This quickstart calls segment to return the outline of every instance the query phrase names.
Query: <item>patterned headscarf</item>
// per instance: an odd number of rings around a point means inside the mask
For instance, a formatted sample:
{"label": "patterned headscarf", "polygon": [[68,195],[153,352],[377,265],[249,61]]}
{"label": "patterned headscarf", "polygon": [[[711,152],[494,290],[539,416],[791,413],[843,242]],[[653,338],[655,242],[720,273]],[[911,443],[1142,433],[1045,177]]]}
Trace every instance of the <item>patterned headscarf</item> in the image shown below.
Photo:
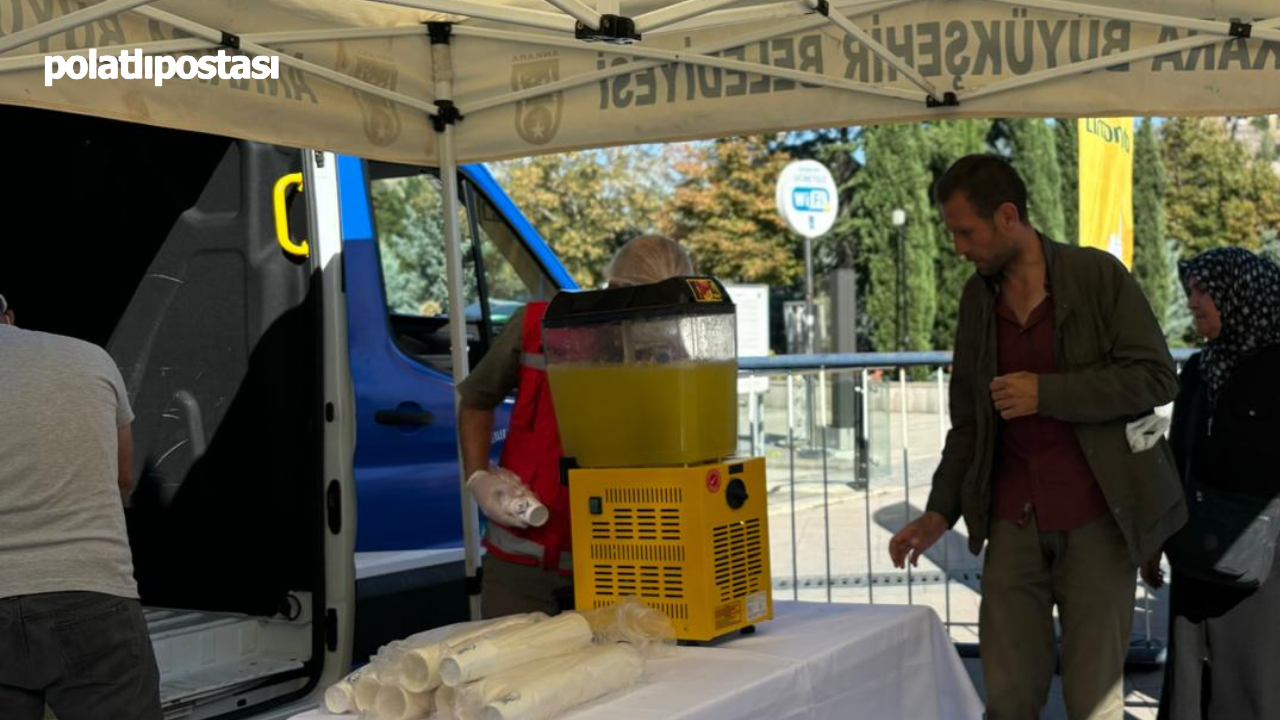
{"label": "patterned headscarf", "polygon": [[1225,247],[1210,250],[1179,264],[1179,271],[1184,287],[1194,278],[1199,281],[1201,287],[1212,299],[1221,317],[1221,331],[1217,338],[1208,342],[1201,356],[1200,370],[1207,383],[1211,405],[1215,405],[1232,372],[1241,359],[1262,348],[1280,343],[1280,268],[1273,262],[1238,247]]}

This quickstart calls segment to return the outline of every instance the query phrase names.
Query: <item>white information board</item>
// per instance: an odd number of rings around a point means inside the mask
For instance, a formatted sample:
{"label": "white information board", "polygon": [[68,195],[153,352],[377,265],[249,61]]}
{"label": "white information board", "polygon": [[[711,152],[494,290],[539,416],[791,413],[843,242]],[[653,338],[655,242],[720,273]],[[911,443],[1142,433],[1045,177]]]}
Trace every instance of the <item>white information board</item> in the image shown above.
{"label": "white information board", "polygon": [[[769,286],[765,284],[724,284],[725,288],[735,305],[736,311],[738,357],[760,357],[770,355],[770,341]],[[763,375],[751,377],[738,377],[739,393],[764,392],[768,390],[768,377]]]}

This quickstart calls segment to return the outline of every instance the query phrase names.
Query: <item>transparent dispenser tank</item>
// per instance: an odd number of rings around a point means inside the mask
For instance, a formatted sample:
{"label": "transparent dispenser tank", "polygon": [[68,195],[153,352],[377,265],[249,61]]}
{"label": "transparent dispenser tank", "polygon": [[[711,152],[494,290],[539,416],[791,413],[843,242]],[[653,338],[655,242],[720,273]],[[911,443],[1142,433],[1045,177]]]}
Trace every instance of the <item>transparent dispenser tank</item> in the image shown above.
{"label": "transparent dispenser tank", "polygon": [[554,300],[544,321],[543,342],[563,452],[583,467],[633,467],[694,464],[734,454],[737,437],[737,361],[735,309],[721,285],[712,278],[676,278],[651,285],[581,293],[563,293]]}

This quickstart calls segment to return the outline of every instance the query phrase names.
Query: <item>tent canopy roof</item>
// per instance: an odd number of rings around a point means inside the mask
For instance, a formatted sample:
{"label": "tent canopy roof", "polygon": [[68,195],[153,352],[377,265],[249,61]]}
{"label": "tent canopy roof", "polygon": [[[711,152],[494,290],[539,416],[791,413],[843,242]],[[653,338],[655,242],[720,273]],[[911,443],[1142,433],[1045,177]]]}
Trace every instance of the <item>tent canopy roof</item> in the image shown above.
{"label": "tent canopy roof", "polygon": [[[436,127],[442,120],[454,123],[459,162],[467,162],[618,144],[694,139],[780,130],[964,117],[1260,114],[1280,111],[1280,11],[1271,0],[1114,0],[1107,5],[1048,0],[491,0],[104,0],[62,15],[62,4],[0,3],[0,101],[411,163],[437,164]],[[154,56],[217,54],[220,50],[281,58],[276,80],[166,80],[161,87],[146,79],[45,79],[45,55],[113,55],[132,47]]]}

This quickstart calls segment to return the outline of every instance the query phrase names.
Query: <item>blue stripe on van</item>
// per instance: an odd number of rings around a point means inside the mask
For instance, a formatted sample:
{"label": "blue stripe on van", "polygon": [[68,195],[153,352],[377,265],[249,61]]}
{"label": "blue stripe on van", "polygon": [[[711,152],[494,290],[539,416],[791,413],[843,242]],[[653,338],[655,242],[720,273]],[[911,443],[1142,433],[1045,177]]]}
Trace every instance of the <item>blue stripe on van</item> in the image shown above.
{"label": "blue stripe on van", "polygon": [[362,160],[356,157],[339,155],[337,165],[340,197],[340,212],[343,240],[347,242],[358,241],[372,241],[374,237],[370,205]]}

